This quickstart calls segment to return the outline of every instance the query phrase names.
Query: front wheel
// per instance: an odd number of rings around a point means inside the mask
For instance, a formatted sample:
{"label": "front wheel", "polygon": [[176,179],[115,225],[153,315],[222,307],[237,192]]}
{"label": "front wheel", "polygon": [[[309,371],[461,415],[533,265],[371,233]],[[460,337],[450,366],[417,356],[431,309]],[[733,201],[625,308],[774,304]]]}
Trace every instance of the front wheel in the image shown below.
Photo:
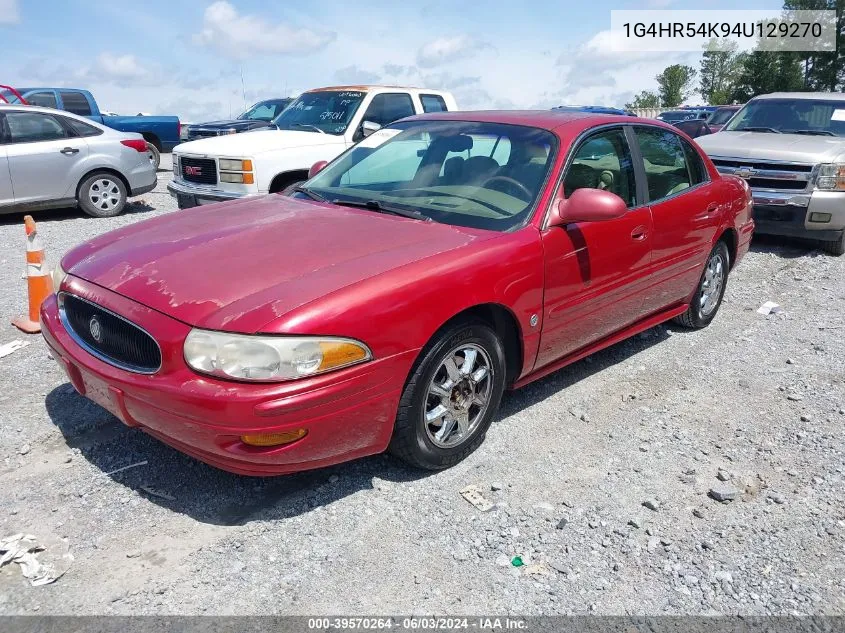
{"label": "front wheel", "polygon": [[437,335],[424,351],[422,359],[415,367],[403,392],[389,449],[391,453],[410,464],[424,469],[439,470],[455,465],[475,450],[482,442],[500,403],[505,383],[505,359],[502,343],[494,332],[484,324],[474,322],[454,325]]}
{"label": "front wheel", "polygon": [[126,187],[120,178],[109,172],[98,172],[91,175],[82,182],[78,189],[77,198],[79,206],[88,214],[95,217],[112,217],[120,214],[123,210],[127,200],[127,191]]}
{"label": "front wheel", "polygon": [[692,300],[686,312],[675,318],[676,322],[686,327],[693,328],[702,328],[707,326],[714,318],[721,304],[726,287],[730,261],[727,246],[723,241],[719,241],[714,247],[710,254]]}

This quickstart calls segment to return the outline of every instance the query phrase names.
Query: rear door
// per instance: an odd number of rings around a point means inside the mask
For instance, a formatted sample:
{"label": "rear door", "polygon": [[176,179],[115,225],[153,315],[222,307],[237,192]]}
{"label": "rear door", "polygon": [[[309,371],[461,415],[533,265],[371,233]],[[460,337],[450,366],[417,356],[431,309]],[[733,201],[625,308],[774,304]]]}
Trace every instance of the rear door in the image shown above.
{"label": "rear door", "polygon": [[569,196],[574,190],[584,187],[606,189],[626,200],[629,210],[623,217],[608,221],[579,223],[545,229],[542,234],[545,259],[545,278],[544,323],[536,368],[548,364],[640,319],[643,313],[642,289],[645,285],[645,275],[651,260],[652,221],[650,211],[642,197],[642,187],[638,188],[630,143],[631,139],[622,126],[613,126],[597,131],[580,142],[565,172],[563,181],[564,195]]}
{"label": "rear door", "polygon": [[7,156],[5,132],[5,118],[3,114],[0,114],[0,207],[12,205],[14,198],[14,194],[12,186]]}
{"label": "rear door", "polygon": [[73,198],[75,194],[77,164],[87,155],[88,149],[84,139],[73,137],[71,132],[60,121],[61,117],[42,112],[21,110],[6,112],[7,142],[5,146],[16,205]]}
{"label": "rear door", "polygon": [[682,302],[690,295],[698,282],[704,262],[711,248],[723,209],[702,159],[690,143],[674,132],[655,126],[635,126],[634,130],[639,146],[654,226],[652,245],[651,285],[645,299],[651,312]]}

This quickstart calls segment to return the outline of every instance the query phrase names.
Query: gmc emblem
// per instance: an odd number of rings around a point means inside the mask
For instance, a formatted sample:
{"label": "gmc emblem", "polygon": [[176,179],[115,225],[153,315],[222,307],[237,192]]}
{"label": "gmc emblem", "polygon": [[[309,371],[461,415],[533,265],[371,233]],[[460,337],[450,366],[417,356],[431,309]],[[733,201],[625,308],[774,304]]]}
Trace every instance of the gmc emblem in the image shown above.
{"label": "gmc emblem", "polygon": [[185,166],[184,171],[185,175],[200,176],[202,172],[201,168],[197,166]]}

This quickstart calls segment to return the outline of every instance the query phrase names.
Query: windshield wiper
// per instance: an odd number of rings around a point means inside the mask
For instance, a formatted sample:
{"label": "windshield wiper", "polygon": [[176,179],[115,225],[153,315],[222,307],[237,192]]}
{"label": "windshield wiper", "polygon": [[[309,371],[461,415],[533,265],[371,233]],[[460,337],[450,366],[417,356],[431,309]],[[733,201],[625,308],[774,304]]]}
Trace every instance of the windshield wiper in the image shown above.
{"label": "windshield wiper", "polygon": [[798,130],[784,130],[783,133],[797,134],[812,135],[816,135],[837,136],[834,133],[826,130],[819,130],[802,129]]}
{"label": "windshield wiper", "polygon": [[744,131],[761,132],[774,133],[781,134],[781,131],[770,127],[756,126],[748,126],[750,127],[737,128],[731,131]]}
{"label": "windshield wiper", "polygon": [[358,208],[363,208],[375,211],[428,222],[433,222],[432,218],[418,212],[391,205],[385,205],[376,200],[346,200],[334,199],[331,203],[341,206],[346,206]]}
{"label": "windshield wiper", "polygon": [[312,124],[300,123],[293,123],[290,125],[294,126],[306,128],[311,129],[322,134],[326,134],[326,132],[317,126]]}
{"label": "windshield wiper", "polygon": [[292,191],[302,193],[316,201],[322,202],[326,202],[326,198],[308,188],[300,186],[296,186]]}

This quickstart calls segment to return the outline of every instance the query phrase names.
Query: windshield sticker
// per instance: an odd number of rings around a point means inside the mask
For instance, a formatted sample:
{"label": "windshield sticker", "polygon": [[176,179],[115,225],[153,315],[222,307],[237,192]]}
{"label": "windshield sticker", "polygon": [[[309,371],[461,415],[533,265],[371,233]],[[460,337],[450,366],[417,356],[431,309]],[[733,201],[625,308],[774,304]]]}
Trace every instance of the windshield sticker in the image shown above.
{"label": "windshield sticker", "polygon": [[379,146],[394,136],[400,133],[403,130],[395,129],[380,129],[373,133],[358,144],[359,147],[368,148],[374,148]]}
{"label": "windshield sticker", "polygon": [[845,121],[845,109],[835,109],[831,116],[831,121]]}
{"label": "windshield sticker", "polygon": [[344,91],[345,92],[340,92],[338,96],[342,98],[356,98],[360,99],[364,96],[364,92]]}

